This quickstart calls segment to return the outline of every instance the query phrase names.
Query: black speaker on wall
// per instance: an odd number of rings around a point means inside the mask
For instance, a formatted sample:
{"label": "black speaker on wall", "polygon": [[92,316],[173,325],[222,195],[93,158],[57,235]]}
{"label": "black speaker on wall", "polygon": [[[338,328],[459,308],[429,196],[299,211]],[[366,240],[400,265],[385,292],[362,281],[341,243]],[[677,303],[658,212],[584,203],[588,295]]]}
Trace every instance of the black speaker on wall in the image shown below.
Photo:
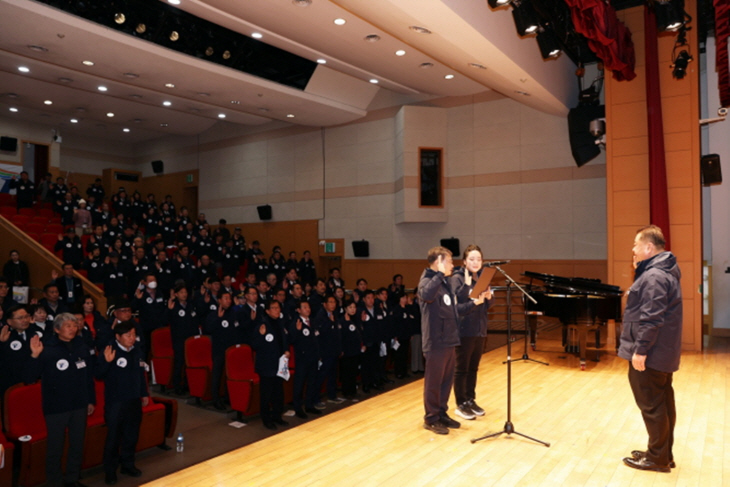
{"label": "black speaker on wall", "polygon": [[605,105],[586,105],[584,106],[579,106],[570,110],[568,115],[569,137],[571,148],[571,152],[578,167],[582,166],[600,154],[600,148],[595,142],[596,138],[590,133],[590,122],[596,119],[605,118]]}
{"label": "black speaker on wall", "polygon": [[446,248],[452,252],[454,258],[458,258],[460,254],[460,243],[458,238],[451,237],[451,238],[440,239],[440,245]]}
{"label": "black speaker on wall", "polygon": [[257,206],[257,209],[260,220],[271,220],[272,218],[272,207],[269,205],[260,205],[262,206]]}
{"label": "black speaker on wall", "polygon": [[154,173],[157,174],[162,174],[164,171],[164,164],[162,160],[156,160],[151,162],[152,168]]}
{"label": "black speaker on wall", "polygon": [[701,157],[701,177],[703,185],[707,185],[718,184],[722,182],[722,178],[720,160],[720,156],[717,154],[709,154]]}
{"label": "black speaker on wall", "polygon": [[365,240],[359,241],[353,241],[352,244],[353,252],[355,257],[369,257],[369,242]]}
{"label": "black speaker on wall", "polygon": [[0,151],[15,152],[17,151],[17,138],[2,136],[0,139]]}

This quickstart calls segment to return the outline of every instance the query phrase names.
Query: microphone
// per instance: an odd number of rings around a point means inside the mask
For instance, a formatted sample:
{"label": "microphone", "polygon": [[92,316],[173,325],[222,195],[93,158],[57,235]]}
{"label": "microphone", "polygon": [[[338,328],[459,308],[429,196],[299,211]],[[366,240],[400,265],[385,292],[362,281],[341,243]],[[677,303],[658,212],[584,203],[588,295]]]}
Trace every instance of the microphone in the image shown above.
{"label": "microphone", "polygon": [[512,262],[509,260],[503,260],[501,261],[495,261],[487,262],[483,263],[483,267],[494,267]]}

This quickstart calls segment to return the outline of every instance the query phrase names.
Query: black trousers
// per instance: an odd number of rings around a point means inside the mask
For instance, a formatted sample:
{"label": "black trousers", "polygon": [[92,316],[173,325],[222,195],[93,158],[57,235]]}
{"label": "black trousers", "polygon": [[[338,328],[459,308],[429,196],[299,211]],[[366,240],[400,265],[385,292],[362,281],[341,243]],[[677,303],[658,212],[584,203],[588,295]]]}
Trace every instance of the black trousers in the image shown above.
{"label": "black trousers", "polygon": [[672,451],[676,418],[675,398],[672,383],[673,374],[659,371],[648,368],[642,372],[636,371],[629,360],[629,370],[628,374],[629,382],[637,404],[641,412],[649,436],[647,450],[647,459],[659,465],[668,465],[673,459]]}
{"label": "black trousers", "polygon": [[173,387],[177,388],[185,386],[186,382],[185,374],[183,372],[183,367],[185,363],[184,350],[184,340],[182,341],[173,340],[172,344],[173,346],[173,355],[172,382]]}
{"label": "black trousers", "polygon": [[456,359],[454,383],[454,390],[457,406],[476,398],[475,390],[478,370],[484,346],[485,337],[461,337],[461,342],[460,346],[456,347]]}
{"label": "black trousers", "polygon": [[270,423],[281,418],[283,411],[284,394],[283,389],[283,378],[276,376],[260,376],[260,412],[261,418],[264,423]]}
{"label": "black trousers", "polygon": [[142,416],[141,398],[136,398],[125,401],[106,403],[104,417],[108,430],[104,448],[103,460],[105,473],[115,473],[119,464],[125,468],[134,467],[136,445],[138,440]]}
{"label": "black trousers", "polygon": [[343,396],[354,396],[356,393],[356,383],[360,361],[360,355],[356,355],[354,356],[343,356],[340,360],[340,378]]}
{"label": "black trousers", "polygon": [[214,350],[212,359],[211,386],[211,394],[213,401],[217,401],[221,399],[220,394],[222,377],[225,369],[225,351],[217,353]]}
{"label": "black trousers", "polygon": [[362,361],[361,376],[363,387],[369,387],[373,385],[377,385],[380,381],[379,366],[379,341],[378,344],[373,344],[372,346],[368,346],[362,356]]}
{"label": "black trousers", "polygon": [[424,379],[424,400],[425,412],[424,421],[430,424],[434,423],[444,416],[445,416],[448,409],[448,401],[454,380],[455,358],[455,347],[448,347],[448,348],[432,350],[424,353],[426,361]]}
{"label": "black trousers", "polygon": [[330,357],[322,357],[322,366],[319,368],[317,378],[317,386],[320,390],[323,383],[325,386],[326,392],[328,399],[335,399],[337,396],[337,373],[338,357],[334,356]]}
{"label": "black trousers", "polygon": [[[56,487],[68,483],[73,483],[79,480],[83,458],[83,453],[87,416],[87,407],[76,410],[60,413],[45,415],[47,430],[46,483],[47,487]],[[62,460],[66,431],[68,431],[68,446],[65,474],[62,474]]]}
{"label": "black trousers", "polygon": [[400,378],[408,374],[409,348],[409,343],[410,339],[407,337],[400,337],[398,340],[400,345],[398,349],[392,351],[392,355],[394,364],[394,370],[396,377]]}
{"label": "black trousers", "polygon": [[[319,399],[319,390],[316,383],[318,370],[318,360],[310,360],[305,361],[297,360],[295,364],[293,402],[295,410],[300,410],[304,407],[312,409]],[[306,388],[306,399],[305,396],[305,386]]]}

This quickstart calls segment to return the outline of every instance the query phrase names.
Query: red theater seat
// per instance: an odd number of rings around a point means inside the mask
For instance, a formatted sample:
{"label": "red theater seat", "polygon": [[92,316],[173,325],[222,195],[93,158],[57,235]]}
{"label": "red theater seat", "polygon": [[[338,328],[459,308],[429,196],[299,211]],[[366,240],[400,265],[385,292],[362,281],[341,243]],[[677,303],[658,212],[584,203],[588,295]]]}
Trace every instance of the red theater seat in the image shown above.
{"label": "red theater seat", "polygon": [[173,351],[170,326],[167,326],[153,331],[151,335],[151,363],[155,382],[165,387],[171,386],[173,359]]}
{"label": "red theater seat", "polygon": [[40,217],[46,217],[49,221],[51,220],[56,216],[51,208],[41,208],[37,211],[37,215]]}
{"label": "red theater seat", "polygon": [[43,223],[38,223],[34,220],[33,220],[29,222],[25,228],[26,233],[30,233],[43,234],[45,231],[45,226],[47,226]]}
{"label": "red theater seat", "polygon": [[55,245],[58,240],[58,234],[45,233],[40,236],[39,242],[47,249],[51,252],[54,252]]}
{"label": "red theater seat", "polygon": [[30,221],[30,217],[26,215],[17,214],[15,215],[10,216],[9,220],[23,231]]}
{"label": "red theater seat", "polygon": [[1,214],[7,218],[9,218],[9,217],[17,214],[17,208],[14,206],[0,206],[0,214]]}
{"label": "red theater seat", "polygon": [[53,233],[57,235],[60,234],[64,233],[64,227],[62,224],[58,223],[49,223],[46,227],[46,233]]}
{"label": "red theater seat", "polygon": [[24,215],[29,217],[32,218],[36,216],[37,214],[36,210],[33,208],[29,208],[25,207],[27,208],[22,208],[18,209],[18,214]]}
{"label": "red theater seat", "polygon": [[15,453],[20,455],[19,464],[19,475],[18,484],[25,486],[31,486],[45,482],[46,439],[47,435],[44,415],[42,411],[41,384],[38,382],[31,385],[18,384],[7,390],[5,394],[4,420],[7,438],[19,445],[19,450]]}
{"label": "red theater seat", "polygon": [[260,381],[258,374],[254,372],[254,357],[251,348],[247,345],[239,345],[228,348],[226,352],[226,378],[230,401],[232,409],[246,416],[250,416],[259,413],[260,409],[259,383]]}
{"label": "red theater seat", "polygon": [[0,469],[0,485],[5,486],[11,486],[12,484],[14,457],[14,445],[2,434],[2,424],[0,424],[0,443],[4,451],[4,467]]}
{"label": "red theater seat", "polygon": [[203,335],[188,338],[185,343],[185,356],[186,374],[191,395],[199,400],[211,400],[211,394],[212,352],[212,344],[209,336]]}

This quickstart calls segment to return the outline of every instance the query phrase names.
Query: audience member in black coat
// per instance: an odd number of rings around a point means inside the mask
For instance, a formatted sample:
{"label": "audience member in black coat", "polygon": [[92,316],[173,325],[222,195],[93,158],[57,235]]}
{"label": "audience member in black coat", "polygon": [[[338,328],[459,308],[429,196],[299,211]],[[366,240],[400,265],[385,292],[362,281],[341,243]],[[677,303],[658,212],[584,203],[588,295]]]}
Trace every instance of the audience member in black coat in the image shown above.
{"label": "audience member in black coat", "polygon": [[62,313],[67,313],[71,311],[59,298],[59,293],[57,285],[54,283],[47,283],[43,289],[43,297],[38,303],[45,308],[47,315],[47,323],[51,329],[55,320],[56,316]]}
{"label": "audience member in black coat", "polygon": [[406,295],[402,294],[399,298],[398,304],[390,309],[390,320],[392,340],[391,345],[396,378],[401,378],[408,377],[408,368],[410,333],[413,327],[413,323],[415,319],[408,308],[408,300]]}
{"label": "audience member in black coat", "polygon": [[83,269],[87,271],[88,278],[92,283],[97,284],[102,283],[104,278],[103,267],[104,262],[101,256],[101,249],[95,245],[91,250],[83,264]]}
{"label": "audience member in black coat", "polygon": [[362,339],[362,328],[357,317],[357,306],[355,302],[351,300],[345,300],[344,305],[345,313],[339,317],[338,322],[340,326],[342,343],[342,348],[343,354],[340,360],[340,377],[343,395],[349,399],[355,398],[357,394],[356,387],[356,381],[361,360],[361,357],[365,349]]}
{"label": "audience member in black coat", "polygon": [[0,397],[4,397],[5,391],[13,385],[23,382],[23,372],[31,353],[30,345],[32,337],[37,335],[35,327],[31,327],[31,317],[25,305],[15,305],[8,310],[4,317],[8,324],[0,327]]}
{"label": "audience member in black coat", "polygon": [[103,269],[104,275],[103,283],[104,287],[104,294],[107,298],[108,304],[110,305],[114,304],[121,299],[126,299],[128,290],[128,286],[127,282],[128,276],[128,266],[120,262],[119,255],[117,252],[113,251],[107,255]]}
{"label": "audience member in black coat", "polygon": [[338,360],[342,354],[341,328],[337,318],[336,307],[337,309],[337,302],[335,296],[328,296],[325,300],[323,307],[315,318],[314,323],[315,328],[319,333],[318,337],[321,360],[321,365],[318,372],[317,384],[320,388],[322,384],[326,384],[326,393],[329,402],[337,404],[341,403],[345,400],[337,396],[337,372]]}
{"label": "audience member in black coat", "polygon": [[279,361],[281,356],[289,357],[288,344],[288,334],[280,317],[281,313],[280,302],[271,300],[266,305],[266,312],[262,322],[254,332],[250,340],[252,348],[256,352],[255,363],[255,370],[260,379],[260,408],[263,424],[268,429],[275,430],[277,424],[285,427],[288,423],[282,419],[284,401],[283,388],[283,379],[278,376]]}
{"label": "audience member in black coat", "polygon": [[368,392],[371,387],[379,390],[383,389],[380,371],[381,343],[383,343],[384,329],[387,318],[383,309],[375,305],[375,296],[372,290],[366,290],[359,306],[360,313],[358,317],[362,326],[362,335],[364,344],[366,348],[362,358],[362,371],[363,392]]}
{"label": "audience member in black coat", "polygon": [[146,343],[151,343],[151,332],[166,325],[167,305],[166,295],[158,287],[158,283],[154,274],[150,273],[138,284],[132,303],[132,309],[138,312],[139,320],[140,325],[144,334],[144,339]]}
{"label": "audience member in black coat", "polygon": [[54,269],[51,274],[52,278],[58,289],[59,294],[59,298],[67,307],[70,310],[80,309],[84,293],[82,282],[80,278],[74,276],[74,267],[72,263],[66,262],[63,265],[63,274],[59,276],[58,272]]}
{"label": "audience member in black coat", "polygon": [[185,361],[184,348],[187,338],[200,334],[200,321],[199,316],[195,307],[188,299],[189,293],[184,283],[178,283],[172,293],[168,301],[166,322],[170,324],[170,329],[173,351],[173,359],[172,384],[177,394],[181,394],[184,392],[186,383],[183,368]]}
{"label": "audience member in black coat", "polygon": [[243,342],[242,328],[232,307],[232,294],[222,291],[218,297],[219,306],[215,312],[211,312],[207,314],[204,330],[211,337],[213,362],[211,378],[211,392],[215,409],[224,410],[225,406],[220,392],[221,386],[221,381],[225,366],[225,352],[229,347]]}
{"label": "audience member in black coat", "polygon": [[314,406],[318,403],[319,391],[316,383],[318,363],[320,356],[317,336],[318,332],[310,321],[310,307],[307,301],[302,300],[297,309],[297,315],[288,327],[290,342],[294,347],[295,360],[294,389],[293,405],[297,416],[304,419],[308,418],[307,413],[318,415],[322,413]]}
{"label": "audience member in black coat", "polygon": [[323,303],[326,297],[327,288],[326,284],[324,280],[319,277],[316,281],[313,291],[309,297],[308,302],[309,300],[312,316],[316,317],[321,309],[322,309]]}
{"label": "audience member in black coat", "polygon": [[5,277],[12,286],[28,286],[30,277],[29,276],[29,269],[26,263],[20,260],[18,250],[11,250],[9,254],[10,258],[3,267],[3,277]]}
{"label": "audience member in black coat", "polygon": [[10,308],[16,304],[13,298],[11,290],[11,286],[6,278],[0,275],[0,306],[3,311],[7,312]]}
{"label": "audience member in black coat", "polygon": [[298,268],[298,273],[303,284],[306,283],[313,285],[317,277],[315,263],[311,258],[311,254],[308,250],[303,253],[303,258],[300,260]]}
{"label": "audience member in black coat", "polygon": [[72,227],[66,230],[66,235],[59,234],[58,239],[54,247],[54,252],[62,251],[62,257],[64,262],[72,264],[76,269],[80,269],[83,262],[83,248],[81,240],[75,233]]}
{"label": "audience member in black coat", "polygon": [[16,189],[16,196],[17,208],[32,208],[36,192],[34,183],[28,178],[28,174],[25,170],[20,173],[20,180],[13,176],[9,183],[9,189]]}

